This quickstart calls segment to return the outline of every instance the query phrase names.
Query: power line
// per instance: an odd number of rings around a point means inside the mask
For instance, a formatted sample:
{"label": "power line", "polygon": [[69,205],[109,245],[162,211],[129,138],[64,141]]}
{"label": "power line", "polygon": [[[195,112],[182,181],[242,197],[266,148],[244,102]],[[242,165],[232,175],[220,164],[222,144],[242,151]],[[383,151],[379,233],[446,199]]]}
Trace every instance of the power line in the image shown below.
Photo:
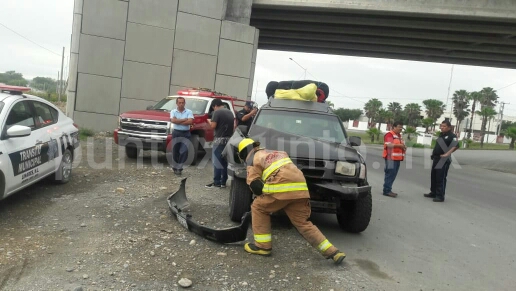
{"label": "power line", "polygon": [[51,53],[60,57],[61,57],[61,55],[48,49],[37,43],[24,36],[10,28],[1,23],[0,24],[0,25],[14,33],[30,42]]}
{"label": "power line", "polygon": [[511,86],[516,84],[516,82],[515,82],[513,83],[512,83],[506,86],[502,87],[498,89],[495,90],[498,91]]}

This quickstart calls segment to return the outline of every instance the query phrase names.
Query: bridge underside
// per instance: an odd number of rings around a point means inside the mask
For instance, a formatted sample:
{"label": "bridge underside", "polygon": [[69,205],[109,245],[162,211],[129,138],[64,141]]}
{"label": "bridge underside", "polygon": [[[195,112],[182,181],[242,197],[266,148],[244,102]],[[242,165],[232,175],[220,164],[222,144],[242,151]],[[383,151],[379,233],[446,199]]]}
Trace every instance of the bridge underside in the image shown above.
{"label": "bridge underside", "polygon": [[379,12],[354,10],[328,10],[320,9],[316,11],[299,8],[261,5],[253,4],[250,25],[260,29],[258,49],[372,57],[431,62],[447,63],[516,69],[516,20],[483,18],[470,18],[462,16],[449,17],[426,14]]}

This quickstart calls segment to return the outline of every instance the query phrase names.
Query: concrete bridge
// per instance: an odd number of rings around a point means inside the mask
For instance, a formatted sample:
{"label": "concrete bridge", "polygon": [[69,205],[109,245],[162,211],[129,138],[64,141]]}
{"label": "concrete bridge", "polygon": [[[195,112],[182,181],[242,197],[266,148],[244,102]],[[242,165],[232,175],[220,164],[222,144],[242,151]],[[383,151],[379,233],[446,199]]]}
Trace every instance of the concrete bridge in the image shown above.
{"label": "concrete bridge", "polygon": [[249,23],[260,30],[258,49],[266,49],[372,57],[484,66],[507,68],[516,68],[516,1],[463,0],[309,0],[253,0]]}
{"label": "concrete bridge", "polygon": [[143,108],[184,87],[200,87],[213,89],[242,98],[250,98],[252,88],[257,48],[266,49],[400,59],[510,68],[516,68],[516,2],[508,0],[268,0],[75,0],[70,62],[67,113],[82,127],[98,130],[114,130],[118,115],[124,111]]}

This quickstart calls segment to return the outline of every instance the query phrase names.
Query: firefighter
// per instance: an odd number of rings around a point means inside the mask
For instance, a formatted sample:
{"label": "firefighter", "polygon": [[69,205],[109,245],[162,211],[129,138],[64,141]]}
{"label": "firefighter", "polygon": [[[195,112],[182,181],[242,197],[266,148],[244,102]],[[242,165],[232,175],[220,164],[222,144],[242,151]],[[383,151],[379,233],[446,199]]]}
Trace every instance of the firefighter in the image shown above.
{"label": "firefighter", "polygon": [[270,214],[283,209],[292,223],[303,237],[325,257],[333,260],[336,264],[340,264],[346,256],[328,241],[318,228],[309,221],[311,212],[308,188],[302,172],[292,162],[286,152],[267,150],[259,147],[260,143],[249,138],[245,138],[238,143],[238,157],[247,165],[247,183],[252,191],[257,196],[251,205],[252,221],[252,228],[254,235],[254,243],[246,243],[244,248],[248,253],[269,256],[272,252],[272,240]]}
{"label": "firefighter", "polygon": [[403,126],[401,122],[394,122],[391,131],[385,134],[384,139],[384,144],[383,157],[385,161],[384,175],[383,194],[385,196],[396,198],[399,195],[396,193],[392,192],[392,186],[399,170],[401,162],[404,160],[406,148],[401,135],[401,131],[403,130]]}

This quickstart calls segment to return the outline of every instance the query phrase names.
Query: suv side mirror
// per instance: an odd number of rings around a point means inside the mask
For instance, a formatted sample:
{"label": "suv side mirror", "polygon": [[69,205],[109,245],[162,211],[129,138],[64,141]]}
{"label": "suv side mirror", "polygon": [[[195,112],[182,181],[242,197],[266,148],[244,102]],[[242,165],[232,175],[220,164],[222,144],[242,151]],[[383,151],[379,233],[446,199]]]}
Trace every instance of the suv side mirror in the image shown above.
{"label": "suv side mirror", "polygon": [[350,145],[353,146],[360,146],[361,144],[361,138],[357,136],[350,136],[349,139]]}

